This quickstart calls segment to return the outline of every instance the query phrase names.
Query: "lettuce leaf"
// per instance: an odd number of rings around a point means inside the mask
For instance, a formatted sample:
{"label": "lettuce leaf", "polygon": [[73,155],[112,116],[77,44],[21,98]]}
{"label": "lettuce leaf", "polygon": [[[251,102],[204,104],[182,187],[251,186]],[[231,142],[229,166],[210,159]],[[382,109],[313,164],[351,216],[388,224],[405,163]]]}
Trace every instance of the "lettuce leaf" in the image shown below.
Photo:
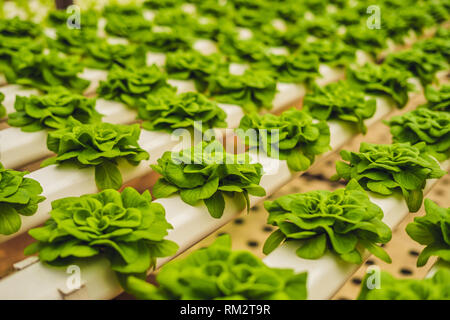
{"label": "lettuce leaf", "polygon": [[0,234],[5,235],[9,235],[19,231],[21,224],[21,220],[20,215],[26,216],[30,216],[37,212],[39,202],[45,201],[45,197],[41,196],[43,190],[38,181],[23,177],[29,173],[7,169],[6,170],[0,162]]}
{"label": "lettuce leaf", "polygon": [[424,266],[428,261],[431,256],[437,256],[444,261],[450,262],[450,208],[444,208],[440,207],[434,202],[429,199],[425,199],[425,205],[426,215],[421,217],[414,218],[414,222],[409,223],[406,228],[406,231],[411,238],[425,247],[419,256],[417,262],[418,267]]}

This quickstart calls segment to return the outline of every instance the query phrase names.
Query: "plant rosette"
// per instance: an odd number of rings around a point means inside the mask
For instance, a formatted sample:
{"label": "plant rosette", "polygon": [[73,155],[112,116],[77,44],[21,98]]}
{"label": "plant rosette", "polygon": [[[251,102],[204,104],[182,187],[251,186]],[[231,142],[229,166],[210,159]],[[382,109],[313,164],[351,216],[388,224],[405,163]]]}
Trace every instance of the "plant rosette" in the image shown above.
{"label": "plant rosette", "polygon": [[376,65],[371,63],[367,63],[363,67],[351,68],[347,71],[347,78],[349,82],[369,94],[380,95],[380,94],[385,95],[393,100],[400,109],[405,106],[409,99],[408,93],[414,90],[415,86],[411,83],[409,81],[410,74],[407,72],[400,69],[394,68],[386,64]]}
{"label": "plant rosette", "polygon": [[34,87],[46,92],[50,91],[55,87],[61,86],[81,94],[89,85],[90,81],[81,78],[77,75],[83,71],[83,67],[79,62],[79,58],[74,56],[67,56],[55,51],[51,51],[47,54],[35,54],[25,48],[18,51],[12,58],[12,69],[14,73],[13,79],[11,79],[12,83]]}
{"label": "plant rosette", "polygon": [[194,49],[192,48],[194,39],[192,32],[186,32],[185,28],[179,27],[175,27],[171,28],[167,27],[162,27],[163,29],[156,31],[153,30],[149,32],[140,33],[133,35],[132,40],[136,42],[141,43],[145,46],[147,50],[154,52],[174,52],[180,50],[186,51]]}
{"label": "plant rosette", "polygon": [[0,234],[5,235],[10,235],[20,230],[21,224],[21,219],[20,215],[25,216],[30,216],[36,213],[39,203],[45,200],[45,197],[41,196],[43,190],[38,181],[24,177],[29,172],[24,172],[7,169],[6,170],[0,162]]}
{"label": "plant rosette", "polygon": [[147,33],[151,32],[152,26],[151,22],[147,20],[141,15],[136,15],[130,16],[118,14],[112,14],[106,17],[107,22],[105,26],[105,30],[108,34],[113,36],[126,38],[133,39],[137,39],[141,36]]}
{"label": "plant rosette", "polygon": [[196,89],[201,92],[205,92],[208,86],[208,81],[210,77],[220,70],[228,70],[228,65],[219,54],[204,55],[194,50],[188,51],[177,51],[172,53],[168,53],[166,58],[165,69],[170,78],[182,80],[195,80]]}
{"label": "plant rosette", "polygon": [[23,132],[33,132],[48,129],[62,129],[67,127],[73,119],[85,123],[91,123],[100,122],[102,115],[95,110],[96,99],[92,98],[87,98],[81,95],[72,93],[64,89],[59,90],[54,90],[48,94],[39,96],[16,96],[15,104],[14,106],[16,111],[10,114],[8,118],[8,125],[15,127],[20,127]]}
{"label": "plant rosette", "polygon": [[311,84],[314,79],[319,76],[319,61],[317,57],[313,55],[303,55],[296,53],[297,54],[283,55],[268,54],[265,59],[261,60],[259,63],[255,63],[254,66],[258,68],[271,71],[274,78],[279,82],[292,83],[304,83],[308,85]]}
{"label": "plant rosette", "polygon": [[309,42],[305,42],[300,48],[301,55],[305,55],[316,56],[320,62],[332,67],[341,67],[349,64],[354,62],[356,57],[355,49],[347,45],[341,40],[322,39],[318,39],[315,41]]}
{"label": "plant rosette", "polygon": [[56,29],[56,39],[47,38],[47,40],[49,47],[55,50],[61,51],[67,54],[76,55],[82,55],[85,53],[87,45],[101,40],[97,35],[97,31],[95,29],[83,28],[79,29],[73,28],[69,28],[65,25],[62,26]]}
{"label": "plant rosette", "polygon": [[336,161],[336,168],[337,173],[331,180],[337,180],[342,177],[345,180],[356,179],[363,188],[365,189],[384,196],[388,196],[392,194],[396,191],[401,191],[411,212],[417,212],[422,205],[423,197],[423,190],[428,179],[434,179],[442,177],[446,172],[441,169],[439,163],[433,158],[424,152],[426,146],[424,142],[413,145],[406,143],[396,143],[388,145],[361,143],[359,152],[351,152],[343,149],[340,154],[344,161]]}
{"label": "plant rosette", "polygon": [[185,258],[172,261],[161,268],[156,277],[158,287],[136,277],[129,277],[126,287],[128,292],[143,300],[255,300],[305,300],[307,296],[307,273],[296,273],[291,269],[270,268],[250,252],[241,250],[231,251],[231,239],[229,235],[223,235],[216,239],[214,243],[208,247],[194,251]]}
{"label": "plant rosette", "polygon": [[379,280],[382,285],[375,290],[368,288],[367,284],[370,279],[371,274],[366,275],[362,282],[361,290],[357,299],[360,300],[450,300],[450,269],[442,268],[437,271],[431,278],[419,279],[397,279],[387,272],[381,272]]}
{"label": "plant rosette", "polygon": [[424,266],[428,261],[431,256],[438,256],[442,261],[450,262],[450,208],[444,208],[440,207],[434,202],[428,199],[425,199],[425,208],[426,212],[425,216],[419,217],[415,217],[413,222],[407,225],[406,231],[411,238],[425,247],[418,257],[417,264],[418,268]]}
{"label": "plant rosette", "polygon": [[436,79],[436,74],[438,71],[448,69],[448,65],[443,57],[439,54],[430,54],[416,48],[411,49],[389,54],[386,58],[385,63],[397,69],[407,71],[413,76],[418,78],[423,86],[433,83]]}
{"label": "plant rosette", "polygon": [[308,113],[293,108],[284,112],[279,116],[268,114],[261,115],[254,113],[245,115],[241,120],[239,127],[236,131],[238,135],[247,146],[264,150],[271,157],[286,160],[289,168],[294,171],[306,171],[314,161],[316,156],[330,150],[330,131],[326,122],[322,121],[315,123],[313,119]]}
{"label": "plant rosette", "polygon": [[261,197],[266,195],[265,191],[259,184],[264,171],[260,163],[251,164],[248,153],[237,155],[226,153],[221,143],[214,141],[209,143],[203,142],[181,152],[165,152],[156,165],[151,166],[154,171],[162,175],[153,188],[153,195],[157,198],[165,198],[178,193],[184,202],[192,206],[196,206],[201,202],[207,207],[208,211],[213,218],[220,218],[223,214],[225,207],[225,196],[239,200],[243,198],[249,211],[250,200],[249,195]]}
{"label": "plant rosette", "polygon": [[339,189],[333,192],[320,190],[299,194],[286,195],[274,201],[265,201],[264,206],[269,213],[268,223],[279,228],[270,235],[264,244],[263,253],[268,254],[274,250],[284,241],[298,241],[299,247],[296,252],[299,257],[305,259],[319,259],[326,253],[327,249],[346,262],[357,264],[362,263],[362,254],[364,249],[386,262],[391,263],[390,256],[377,244],[384,244],[390,241],[392,233],[389,227],[382,222],[383,212],[380,207],[371,202],[366,192],[355,180],[351,180],[344,189]]}
{"label": "plant rosette", "polygon": [[130,44],[126,45],[120,44],[110,44],[106,41],[99,41],[87,45],[86,50],[86,57],[83,61],[83,63],[86,67],[104,70],[110,70],[115,65],[123,68],[130,67],[140,68],[146,64],[146,56],[144,48],[142,46]]}
{"label": "plant rosette", "polygon": [[311,114],[313,118],[320,120],[328,120],[335,119],[355,124],[359,131],[365,134],[368,130],[363,121],[370,118],[375,114],[376,108],[376,99],[366,99],[365,94],[361,91],[356,89],[347,81],[340,81],[335,83],[331,83],[323,87],[314,86],[311,93],[306,94],[303,103],[305,110]]}
{"label": "plant rosette", "polygon": [[384,123],[390,126],[391,134],[394,142],[398,143],[409,142],[412,144],[423,142],[427,145],[424,150],[439,161],[444,161],[450,158],[450,113],[443,111],[435,111],[424,108],[420,108],[392,118]]}
{"label": "plant rosette", "polygon": [[272,109],[272,102],[277,91],[276,81],[272,76],[272,72],[265,70],[260,70],[248,69],[241,75],[236,75],[228,73],[220,73],[212,77],[209,84],[209,96],[213,97],[217,102],[231,104],[235,104],[241,106],[245,112],[256,112],[263,108],[268,109]]}
{"label": "plant rosette", "polygon": [[73,164],[81,168],[90,167],[95,167],[95,181],[97,186],[100,190],[109,189],[119,189],[122,185],[123,181],[118,165],[118,160],[124,160],[132,165],[136,166],[143,160],[149,160],[149,154],[144,150],[139,147],[138,141],[140,134],[140,128],[138,124],[130,125],[121,125],[106,123],[82,124],[74,120],[68,127],[58,130],[49,132],[47,140],[47,146],[49,150],[57,154],[57,155],[44,161],[40,166],[46,166],[56,164]]}
{"label": "plant rosette", "polygon": [[227,126],[226,119],[227,115],[216,103],[200,93],[192,92],[188,92],[177,95],[170,92],[166,94],[149,95],[146,100],[142,100],[142,103],[138,110],[138,118],[144,120],[142,124],[142,128],[152,131],[164,131],[170,133],[177,129],[183,128],[190,129],[195,129],[201,132],[214,128],[224,128]]}
{"label": "plant rosette", "polygon": [[151,94],[155,94],[160,90],[164,88],[173,88],[174,93],[176,89],[170,86],[167,82],[167,75],[160,70],[156,65],[151,65],[153,66],[140,68],[120,68],[119,66],[115,66],[110,70],[106,81],[101,81],[97,92],[100,97],[108,100],[112,100],[121,102],[132,108],[137,108],[140,104],[139,100],[146,97]]}
{"label": "plant rosette", "polygon": [[28,233],[37,241],[28,246],[25,250],[26,256],[39,252],[39,259],[49,265],[60,266],[72,264],[80,259],[86,259],[101,256],[109,260],[111,268],[120,275],[146,274],[148,270],[156,265],[156,258],[170,256],[176,253],[178,247],[176,243],[164,239],[172,227],[166,220],[164,206],[152,202],[150,193],[146,190],[142,195],[133,188],[129,187],[124,189],[122,193],[109,189],[96,194],[90,194],[79,197],[69,197],[53,201],[49,219],[42,227],[31,229]]}

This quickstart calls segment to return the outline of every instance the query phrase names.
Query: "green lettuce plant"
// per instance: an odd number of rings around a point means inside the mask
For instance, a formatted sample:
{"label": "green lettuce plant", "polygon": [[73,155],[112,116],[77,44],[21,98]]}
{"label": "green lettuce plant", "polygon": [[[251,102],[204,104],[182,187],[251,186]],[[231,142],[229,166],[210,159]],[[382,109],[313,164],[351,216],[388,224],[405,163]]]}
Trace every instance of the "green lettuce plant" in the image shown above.
{"label": "green lettuce plant", "polygon": [[321,120],[327,120],[336,119],[347,122],[354,123],[361,133],[366,133],[367,129],[363,121],[370,118],[375,114],[376,108],[376,99],[366,99],[365,94],[353,86],[347,81],[338,81],[340,82],[331,83],[323,87],[314,86],[312,92],[306,94],[303,102],[305,110],[309,112],[315,118]]}
{"label": "green lettuce plant", "polygon": [[225,200],[224,195],[236,198],[244,198],[249,211],[249,194],[262,197],[266,194],[264,189],[259,185],[263,172],[262,165],[258,163],[251,165],[248,153],[236,155],[226,153],[222,145],[216,141],[209,143],[203,142],[180,152],[165,152],[156,165],[152,165],[153,170],[162,175],[153,188],[153,195],[157,198],[165,198],[177,193],[185,203],[194,206],[201,202],[205,204],[211,216],[219,219],[223,214],[225,207]]}
{"label": "green lettuce plant", "polygon": [[149,67],[136,67],[120,68],[119,66],[115,66],[110,70],[106,81],[100,81],[99,87],[97,90],[98,95],[102,98],[121,102],[132,108],[137,108],[139,104],[139,100],[151,94],[156,93],[162,89],[170,87],[167,82],[167,75],[160,70],[155,64]]}
{"label": "green lettuce plant", "polygon": [[363,67],[351,68],[347,71],[347,80],[353,85],[369,94],[379,95],[380,94],[385,95],[392,99],[396,104],[397,106],[401,108],[405,106],[409,99],[408,93],[414,90],[415,86],[411,83],[408,80],[410,76],[408,72],[394,68],[386,64],[376,65],[371,63],[367,63]]}
{"label": "green lettuce plant", "polygon": [[316,41],[306,42],[302,45],[300,49],[301,55],[306,55],[317,56],[319,62],[323,63],[330,66],[335,67],[344,66],[354,62],[355,58],[355,49],[345,44],[342,40],[334,39],[317,39]]}
{"label": "green lettuce plant", "polygon": [[33,95],[28,97],[22,96],[16,96],[15,105],[14,105],[16,112],[11,113],[8,118],[8,125],[15,127],[20,127],[22,131],[27,132],[39,131],[45,129],[62,129],[68,126],[73,118],[83,123],[93,123],[101,120],[101,115],[95,109],[95,99],[91,98],[87,98],[81,95],[72,93],[69,91],[62,89],[60,90],[54,90],[48,94],[40,96]]}
{"label": "green lettuce plant", "polygon": [[[51,10],[46,18],[46,22],[52,27],[67,27],[67,22],[70,17],[73,13],[70,13],[65,10]],[[81,29],[97,29],[99,14],[94,10],[84,10],[80,12],[80,25]]]}
{"label": "green lettuce plant", "polygon": [[299,2],[296,0],[287,0],[285,1],[277,2],[276,6],[272,7],[271,9],[276,11],[278,17],[283,20],[289,23],[295,23],[298,19],[302,19],[305,13],[308,10],[304,2]]}
{"label": "green lettuce plant", "polygon": [[143,12],[143,8],[135,3],[121,4],[116,3],[112,3],[107,5],[103,7],[103,11],[102,13],[104,17],[108,18],[112,16],[132,17],[141,16]]}
{"label": "green lettuce plant", "polygon": [[420,254],[417,261],[417,266],[420,267],[425,265],[431,256],[436,256],[445,261],[450,262],[450,208],[444,208],[440,207],[434,202],[428,199],[425,199],[425,205],[426,215],[421,217],[415,217],[413,222],[407,225],[406,231],[411,238],[422,245],[426,246]]}
{"label": "green lettuce plant", "polygon": [[203,55],[200,52],[193,50],[187,51],[179,51],[167,54],[165,66],[165,69],[170,78],[185,80],[191,79],[195,81],[196,89],[201,92],[205,92],[207,88],[209,78],[220,70],[228,70],[228,65],[219,54]]}
{"label": "green lettuce plant", "polygon": [[133,39],[137,39],[142,35],[151,32],[152,27],[151,22],[147,20],[141,16],[135,16],[117,15],[113,14],[107,17],[107,22],[105,26],[105,31],[112,36],[128,38]]}
{"label": "green lettuce plant", "polygon": [[428,102],[421,106],[432,110],[450,112],[450,85],[444,84],[438,89],[436,89],[431,86],[427,86],[425,89],[425,96]]}
{"label": "green lettuce plant", "polygon": [[177,27],[183,27],[187,31],[191,31],[196,23],[196,18],[191,14],[186,12],[178,6],[174,8],[164,8],[159,10],[155,12],[154,18],[152,22],[156,25],[160,26]]}
{"label": "green lettuce plant", "polygon": [[345,189],[339,189],[333,192],[322,190],[283,196],[274,201],[265,201],[264,206],[269,213],[268,223],[279,228],[271,234],[264,244],[263,253],[268,254],[278,247],[284,241],[298,241],[299,247],[295,253],[300,257],[306,259],[319,259],[328,250],[346,262],[358,264],[362,263],[362,249],[366,249],[370,252],[384,261],[390,263],[390,256],[377,244],[384,244],[390,241],[392,233],[389,227],[382,222],[383,212],[376,204],[372,203],[363,188],[353,179],[347,185]]}
{"label": "green lettuce plant", "polygon": [[155,131],[165,131],[170,133],[179,128],[194,128],[201,131],[205,131],[214,128],[224,128],[227,126],[226,119],[227,115],[215,102],[210,100],[200,93],[192,92],[188,92],[177,95],[173,94],[167,94],[149,95],[138,109],[140,119],[144,120],[141,126],[145,129]]}
{"label": "green lettuce plant", "polygon": [[6,170],[0,162],[0,234],[5,235],[9,235],[19,231],[21,224],[21,220],[20,215],[25,216],[30,216],[36,213],[39,203],[45,200],[45,197],[41,196],[43,190],[39,182],[33,179],[23,177],[29,173],[7,169]]}
{"label": "green lettuce plant", "polygon": [[48,91],[55,87],[61,86],[79,93],[83,92],[89,86],[90,81],[81,78],[77,75],[82,72],[83,68],[76,56],[64,56],[55,51],[51,51],[47,54],[35,54],[25,49],[21,49],[12,57],[12,68],[14,71],[14,77],[10,79],[12,83],[35,87],[43,91]]}
{"label": "green lettuce plant", "polygon": [[171,8],[179,5],[184,1],[178,0],[146,0],[145,2],[144,0],[143,6],[148,8],[151,9]]}
{"label": "green lettuce plant", "polygon": [[262,41],[255,38],[244,39],[240,39],[236,30],[232,29],[224,29],[218,36],[218,46],[220,51],[225,55],[233,62],[255,62],[263,59],[268,49],[266,45]]}
{"label": "green lettuce plant", "polygon": [[194,40],[192,36],[191,32],[187,32],[181,27],[174,27],[161,30],[142,33],[137,34],[132,36],[132,40],[136,42],[141,43],[145,46],[147,50],[155,52],[173,52],[179,50],[191,50]]}
{"label": "green lettuce plant", "polygon": [[24,250],[27,255],[38,253],[41,261],[51,265],[59,266],[72,264],[78,260],[101,256],[109,260],[111,268],[120,275],[126,275],[145,274],[149,268],[155,267],[157,257],[166,257],[172,255],[177,251],[178,247],[174,242],[164,239],[172,227],[166,220],[164,208],[159,204],[151,202],[151,194],[147,191],[141,194],[132,188],[128,187],[121,193],[114,190],[106,190],[97,194],[84,195],[80,197],[69,197],[53,201],[49,220],[41,227],[30,230],[29,234],[37,240]]}
{"label": "green lettuce plant", "polygon": [[[287,160],[288,167],[294,171],[306,171],[314,161],[316,155],[322,154],[330,149],[330,131],[326,122],[322,121],[315,123],[312,118],[308,113],[293,108],[284,112],[279,116],[271,114],[260,115],[256,113],[247,114],[241,120],[237,133],[246,144],[253,148],[257,147],[265,151],[269,156],[278,158],[282,160]],[[254,129],[257,134],[252,134]]]}
{"label": "green lettuce plant", "polygon": [[387,38],[384,29],[368,29],[365,22],[364,24],[348,26],[346,32],[343,36],[343,39],[346,44],[350,46],[364,51],[370,54],[375,58],[382,50],[387,48]]}
{"label": "green lettuce plant", "polygon": [[438,160],[443,161],[450,158],[450,114],[446,112],[429,110],[425,108],[420,108],[399,116],[395,116],[385,123],[389,126],[394,142],[409,142],[413,144],[420,142],[425,142],[426,146],[424,150]]}
{"label": "green lettuce plant", "polygon": [[319,74],[318,67],[319,69],[319,61],[317,57],[313,55],[304,55],[298,54],[282,55],[268,54],[265,59],[261,60],[259,63],[255,63],[255,67],[271,71],[273,76],[277,81],[289,83],[303,83],[310,84]]}
{"label": "green lettuce plant", "polygon": [[270,71],[258,69],[248,69],[241,75],[235,75],[227,72],[217,74],[210,78],[209,89],[209,95],[213,97],[217,102],[232,104],[236,104],[240,106],[247,112],[257,111],[263,108],[270,109],[272,108],[272,102],[275,96],[277,90],[276,86],[276,82]]}
{"label": "green lettuce plant", "polygon": [[440,54],[429,54],[417,48],[413,48],[389,54],[386,58],[385,63],[397,69],[408,71],[413,76],[418,78],[423,86],[425,86],[436,80],[436,72],[449,68],[448,66],[443,58]]}
{"label": "green lettuce plant", "polygon": [[316,16],[315,18],[310,20],[306,19],[299,19],[297,23],[293,28],[292,32],[296,32],[299,34],[306,34],[310,36],[314,36],[316,38],[331,38],[336,37],[338,25],[331,19],[327,17]]}
{"label": "green lettuce plant", "polygon": [[246,8],[244,7],[234,11],[233,15],[231,17],[236,26],[245,28],[256,29],[264,25],[273,20],[275,16],[275,12],[265,5],[265,8],[261,8],[257,10]]}
{"label": "green lettuce plant", "polygon": [[340,154],[344,161],[336,161],[336,168],[337,174],[331,179],[335,180],[342,178],[345,180],[356,179],[364,189],[386,196],[392,194],[396,191],[401,191],[411,213],[418,211],[421,206],[423,198],[423,191],[427,179],[441,178],[446,172],[441,169],[437,161],[425,153],[426,143],[422,142],[413,146],[409,143],[396,143],[388,145],[361,143],[359,152],[351,152],[343,149]]}
{"label": "green lettuce plant", "polygon": [[285,31],[277,27],[272,24],[265,24],[255,29],[255,28],[251,30],[253,39],[262,42],[265,46],[274,47],[282,47],[286,45],[285,37],[286,33]]}
{"label": "green lettuce plant", "polygon": [[430,55],[434,55],[439,54],[449,65],[450,61],[450,35],[448,31],[444,29],[439,29],[433,37],[422,40],[414,43],[413,47],[425,53]]}
{"label": "green lettuce plant", "polygon": [[104,70],[110,70],[115,65],[124,68],[128,66],[139,68],[146,65],[146,56],[144,48],[142,46],[130,44],[126,45],[120,44],[110,44],[106,41],[99,41],[87,45],[86,50],[86,57],[83,61],[83,63],[86,67]]}
{"label": "green lettuce plant", "polygon": [[15,18],[7,19],[4,18],[0,19],[0,35],[9,37],[32,38],[36,38],[42,34],[42,28],[37,24],[31,21],[23,20],[18,17],[13,17]]}
{"label": "green lettuce plant", "polygon": [[97,31],[94,29],[85,28],[75,29],[76,28],[71,29],[64,25],[64,26],[56,29],[56,39],[47,39],[50,48],[69,54],[74,55],[81,55],[85,53],[87,44],[95,43],[100,40],[97,35]]}
{"label": "green lettuce plant", "polygon": [[81,168],[91,167],[95,167],[95,179],[97,187],[101,190],[108,189],[119,189],[122,185],[122,176],[118,168],[118,161],[124,160],[132,165],[136,166],[143,160],[149,160],[149,154],[144,150],[139,147],[138,141],[140,134],[140,128],[138,124],[132,125],[117,125],[106,123],[82,124],[72,119],[72,124],[62,129],[50,132],[47,139],[47,145],[48,149],[57,155],[42,162],[42,166],[46,166],[54,164],[73,164]]}
{"label": "green lettuce plant", "polygon": [[136,277],[128,277],[127,290],[138,298],[148,300],[244,300],[248,299],[267,300],[303,300],[307,299],[307,273],[296,273],[290,269],[270,268],[254,255],[247,251],[239,250],[235,251],[231,250],[231,239],[229,235],[219,236],[209,247],[195,251],[185,258],[171,261],[161,269],[156,278],[158,286],[146,282]]}
{"label": "green lettuce plant", "polygon": [[12,65],[12,57],[20,50],[27,50],[36,54],[42,52],[45,42],[43,37],[41,37],[42,33],[42,29],[37,25],[31,22],[24,20],[22,20],[16,17],[12,19],[0,19],[0,72],[4,74],[8,82],[11,83],[17,78]]}
{"label": "green lettuce plant", "polygon": [[366,284],[369,280],[370,274],[366,275],[362,282],[362,286],[357,300],[450,300],[450,292],[448,289],[450,285],[450,269],[441,268],[431,278],[421,279],[397,279],[387,272],[381,272],[380,279],[381,287],[379,288],[370,290]]}

